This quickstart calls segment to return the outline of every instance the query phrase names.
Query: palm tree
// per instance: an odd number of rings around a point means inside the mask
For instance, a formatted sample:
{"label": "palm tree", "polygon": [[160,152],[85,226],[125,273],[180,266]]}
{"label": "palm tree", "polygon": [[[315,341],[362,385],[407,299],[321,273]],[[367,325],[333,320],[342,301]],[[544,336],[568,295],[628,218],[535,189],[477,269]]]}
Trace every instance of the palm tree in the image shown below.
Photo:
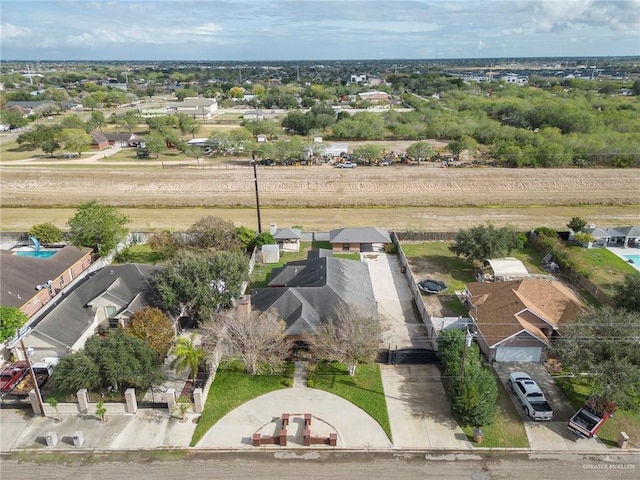
{"label": "palm tree", "polygon": [[176,357],[171,366],[179,372],[189,369],[191,370],[192,380],[194,385],[197,377],[198,368],[205,356],[204,351],[198,348],[194,344],[194,334],[190,338],[182,337],[178,338],[175,346],[172,351],[172,352]]}
{"label": "palm tree", "polygon": [[56,421],[60,422],[62,420],[58,409],[58,400],[54,397],[48,397],[46,401],[51,407],[55,409],[57,417]]}

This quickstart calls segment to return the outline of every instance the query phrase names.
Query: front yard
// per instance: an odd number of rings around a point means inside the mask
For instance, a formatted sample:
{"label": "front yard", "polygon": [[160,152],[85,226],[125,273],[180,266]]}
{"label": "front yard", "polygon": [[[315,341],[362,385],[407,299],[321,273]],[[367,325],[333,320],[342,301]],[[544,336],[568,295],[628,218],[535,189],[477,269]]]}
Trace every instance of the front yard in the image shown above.
{"label": "front yard", "polygon": [[[629,448],[640,448],[640,411],[635,411],[618,409],[612,418],[608,419],[598,431],[597,436],[604,444],[610,447],[617,448],[617,440],[620,432],[626,432],[629,436]],[[557,377],[554,381],[565,394],[569,402],[574,407],[576,411],[582,407],[590,392],[591,388],[586,380],[580,377]]]}
{"label": "front yard", "polygon": [[366,412],[380,424],[390,439],[392,439],[391,431],[383,386],[380,371],[379,364],[359,364],[356,370],[356,374],[352,377],[348,376],[347,368],[344,364],[335,362],[321,362],[308,370],[308,386],[330,392],[351,402]]}
{"label": "front yard", "polygon": [[268,375],[249,375],[239,361],[220,365],[216,377],[210,388],[204,409],[201,415],[191,441],[191,446],[195,446],[198,442],[213,425],[234,409],[254,398],[273,391],[289,387],[293,380],[293,365],[288,363],[286,367],[280,374]]}

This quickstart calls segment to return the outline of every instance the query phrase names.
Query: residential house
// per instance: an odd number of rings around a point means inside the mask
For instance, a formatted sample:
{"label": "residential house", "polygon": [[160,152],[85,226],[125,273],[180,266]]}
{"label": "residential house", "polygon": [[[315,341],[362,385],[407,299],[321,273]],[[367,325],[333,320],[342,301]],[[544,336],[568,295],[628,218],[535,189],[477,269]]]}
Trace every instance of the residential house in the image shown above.
{"label": "residential house", "polygon": [[482,282],[466,284],[465,301],[469,310],[469,314],[477,330],[476,338],[481,350],[489,361],[506,362],[541,362],[546,359],[553,338],[562,326],[574,321],[585,309],[583,303],[567,288],[558,281],[545,279],[524,279],[504,282]]}
{"label": "residential house", "polygon": [[270,224],[270,232],[276,240],[280,249],[288,251],[299,251],[300,243],[301,243],[302,231],[296,228],[277,228],[276,224]]}
{"label": "residential house", "polygon": [[123,147],[127,147],[144,148],[145,144],[144,139],[132,133],[105,133],[104,135],[108,141],[111,146],[115,145]]}
{"label": "residential house", "polygon": [[389,232],[383,229],[371,227],[348,227],[346,228],[336,229],[329,232],[329,241],[334,252],[371,252],[376,251],[380,252],[384,251],[386,245],[392,244]]}
{"label": "residential house", "polygon": [[583,232],[591,234],[594,238],[593,245],[598,246],[616,246],[626,248],[631,246],[640,247],[640,226],[632,226],[609,228],[599,228],[592,225],[582,230]]}
{"label": "residential house", "polygon": [[367,75],[365,74],[351,74],[349,83],[352,84],[367,84]]}
{"label": "residential house", "polygon": [[303,334],[314,334],[319,325],[335,317],[336,313],[342,308],[354,307],[377,318],[377,306],[373,292],[368,266],[365,262],[335,258],[331,256],[319,256],[305,260],[290,262],[281,268],[273,270],[267,287],[253,290],[250,300],[253,309],[260,311],[276,310],[286,323],[286,334],[298,341]]}
{"label": "residential house", "polygon": [[92,140],[90,145],[91,149],[96,150],[100,150],[109,147],[110,143],[106,136],[100,132],[92,132],[91,134]]}
{"label": "residential house", "polygon": [[160,303],[153,285],[154,274],[164,267],[139,264],[108,265],[96,273],[85,278],[80,285],[62,297],[57,306],[50,311],[34,326],[25,343],[35,351],[35,357],[61,357],[70,352],[76,352],[82,349],[87,339],[99,331],[125,325],[128,319],[136,312],[148,306],[159,307]]}
{"label": "residential house", "polygon": [[64,246],[48,258],[42,258],[18,255],[15,250],[0,250],[0,258],[2,267],[0,271],[0,303],[5,306],[18,308],[28,316],[32,316],[53,299],[65,286],[69,284],[93,263],[93,254],[90,248],[78,248],[74,246]]}
{"label": "residential house", "polygon": [[207,119],[215,117],[218,113],[218,103],[216,99],[200,97],[187,97],[181,102],[177,102],[169,103],[166,108],[167,114],[183,113],[194,118]]}
{"label": "residential house", "polygon": [[501,77],[501,80],[508,84],[514,84],[520,86],[522,86],[528,84],[528,76],[519,75],[512,73],[511,73]]}
{"label": "residential house", "polygon": [[7,101],[5,108],[9,111],[17,111],[21,113],[25,116],[35,114],[40,110],[47,107],[56,107],[59,105],[57,103],[51,100],[43,100],[39,101]]}

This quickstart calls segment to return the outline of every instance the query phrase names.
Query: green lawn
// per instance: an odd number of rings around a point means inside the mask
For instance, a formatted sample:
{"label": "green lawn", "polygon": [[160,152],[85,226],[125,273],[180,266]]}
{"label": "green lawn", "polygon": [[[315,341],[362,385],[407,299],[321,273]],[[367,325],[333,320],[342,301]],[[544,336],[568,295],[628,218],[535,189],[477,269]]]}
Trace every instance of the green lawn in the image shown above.
{"label": "green lawn", "polygon": [[204,410],[201,415],[191,441],[191,446],[195,446],[198,442],[212,426],[232,410],[252,399],[273,391],[285,388],[292,384],[293,372],[293,364],[288,364],[282,373],[273,375],[249,375],[239,362],[221,365],[217,372],[216,377],[210,388]]}
{"label": "green lawn", "polygon": [[366,412],[379,423],[390,439],[392,438],[384,391],[378,364],[362,365],[357,366],[356,373],[353,377],[348,376],[347,368],[344,364],[335,362],[330,363],[322,362],[317,364],[315,370],[308,372],[308,385],[337,395],[351,402]]}
{"label": "green lawn", "polygon": [[126,248],[119,254],[115,257],[115,263],[137,263],[150,264],[154,265],[163,262],[165,259],[161,253],[153,250],[148,244],[135,244]]}
{"label": "green lawn", "polygon": [[[608,419],[598,431],[598,437],[606,446],[617,448],[617,439],[620,432],[625,431],[629,436],[629,446],[632,448],[640,448],[640,411],[635,411],[618,409],[612,418]],[[577,377],[564,377],[562,378],[556,378],[555,382],[566,395],[571,405],[577,410],[581,408],[591,391],[591,387],[585,378]]]}
{"label": "green lawn", "polygon": [[582,264],[588,266],[589,276],[589,280],[610,296],[615,294],[614,285],[624,282],[626,275],[630,273],[637,273],[637,270],[620,258],[605,248],[593,248],[587,249],[577,246],[569,246],[568,248],[571,254],[579,258]]}
{"label": "green lawn", "polygon": [[474,268],[472,264],[457,256],[449,250],[449,242],[432,241],[434,242],[409,243],[401,245],[404,253],[411,265],[414,263],[419,264],[422,257],[428,257],[428,261],[433,264],[438,268],[438,278],[444,281],[448,287],[445,293],[449,294],[453,294],[455,290],[463,290],[466,283],[475,281],[473,274]]}
{"label": "green lawn", "polygon": [[267,264],[256,263],[250,279],[249,285],[247,289],[248,292],[255,288],[262,288],[267,287],[268,281],[272,270],[284,266],[286,263],[297,260],[302,260],[307,258],[307,252],[311,246],[311,242],[301,242],[300,247],[298,252],[280,252],[280,259],[279,263]]}

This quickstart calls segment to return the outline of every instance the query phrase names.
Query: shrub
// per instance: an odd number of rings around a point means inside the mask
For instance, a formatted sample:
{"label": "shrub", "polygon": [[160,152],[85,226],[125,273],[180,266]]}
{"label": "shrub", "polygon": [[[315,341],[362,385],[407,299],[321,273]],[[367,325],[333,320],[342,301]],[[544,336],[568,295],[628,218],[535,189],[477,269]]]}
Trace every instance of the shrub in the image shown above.
{"label": "shrub", "polygon": [[58,242],[62,240],[63,236],[61,229],[56,226],[50,222],[46,222],[46,223],[34,225],[28,230],[28,235],[34,237],[41,243],[46,244]]}

